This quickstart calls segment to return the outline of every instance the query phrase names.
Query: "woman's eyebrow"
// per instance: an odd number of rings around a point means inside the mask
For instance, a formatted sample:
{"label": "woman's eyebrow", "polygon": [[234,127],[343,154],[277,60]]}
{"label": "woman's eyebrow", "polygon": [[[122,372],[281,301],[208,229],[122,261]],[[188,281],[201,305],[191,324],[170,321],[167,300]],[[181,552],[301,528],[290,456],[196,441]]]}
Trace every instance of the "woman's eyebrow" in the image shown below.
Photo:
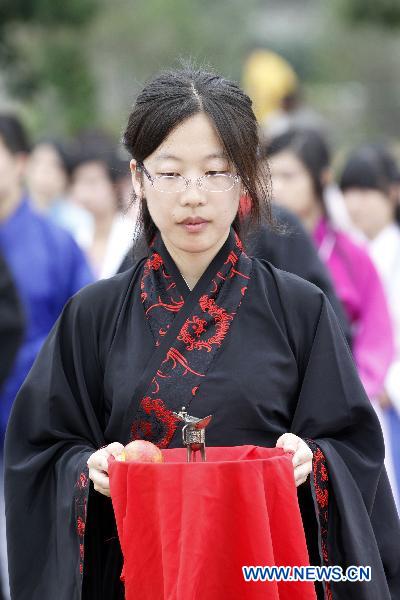
{"label": "woman's eyebrow", "polygon": [[168,154],[161,153],[156,156],[155,155],[155,160],[173,160],[177,161],[182,162],[182,159],[181,159],[176,156],[169,154]]}
{"label": "woman's eyebrow", "polygon": [[[173,160],[181,162],[184,160],[174,155],[165,153],[161,153],[155,156],[155,160]],[[225,159],[227,160],[228,158],[225,152],[221,151],[217,152],[215,152],[208,155],[204,157],[204,160],[212,159],[217,158],[221,159]]]}
{"label": "woman's eyebrow", "polygon": [[221,151],[222,152],[216,152],[206,156],[205,159],[211,159],[216,158],[225,159],[227,160],[228,158],[225,152]]}

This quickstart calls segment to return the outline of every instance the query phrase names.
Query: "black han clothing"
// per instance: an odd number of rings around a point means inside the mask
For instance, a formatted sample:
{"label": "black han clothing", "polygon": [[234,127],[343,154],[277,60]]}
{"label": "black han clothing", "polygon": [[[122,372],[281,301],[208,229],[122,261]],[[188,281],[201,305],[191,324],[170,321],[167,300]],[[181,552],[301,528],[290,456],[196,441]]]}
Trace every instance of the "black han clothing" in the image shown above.
{"label": "black han clothing", "polygon": [[[68,303],[45,344],[15,402],[6,437],[6,496],[10,581],[14,600],[106,600],[124,598],[119,578],[121,558],[110,501],[87,486],[86,461],[93,451],[113,441],[128,442],[130,425],[125,415],[137,413],[138,405],[132,406],[135,390],[156,349],[154,336],[146,319],[141,298],[144,261],[140,261],[133,269],[83,289]],[[277,270],[266,262],[252,259],[251,277],[246,292],[220,350],[215,357],[197,395],[191,400],[190,413],[195,416],[214,415],[207,434],[207,444],[217,446],[252,444],[273,447],[281,434],[288,431],[315,442],[325,455],[329,473],[329,507],[328,546],[329,564],[368,565],[373,569],[371,583],[332,583],[333,600],[387,600],[400,598],[400,528],[383,463],[384,445],[377,418],[358,378],[351,356],[330,304],[318,288],[293,275]],[[314,564],[318,563],[318,536],[310,490],[314,487],[308,482],[298,489],[311,559]],[[164,247],[160,248],[166,267],[188,305],[200,293],[211,274],[208,268],[191,293]],[[215,272],[224,267],[226,244],[213,261]],[[177,429],[168,447],[181,446],[181,434]],[[83,591],[81,595],[83,541],[85,545]],[[180,408],[186,400],[178,397],[171,409]],[[85,503],[89,493],[86,529],[84,531]]]}
{"label": "black han clothing", "polygon": [[[8,267],[0,253],[0,357],[0,390],[11,369],[19,347],[23,337],[24,323],[24,317],[15,286],[10,273]],[[0,579],[0,600],[4,599],[3,598],[1,578]],[[1,458],[3,453],[3,447],[0,451]]]}

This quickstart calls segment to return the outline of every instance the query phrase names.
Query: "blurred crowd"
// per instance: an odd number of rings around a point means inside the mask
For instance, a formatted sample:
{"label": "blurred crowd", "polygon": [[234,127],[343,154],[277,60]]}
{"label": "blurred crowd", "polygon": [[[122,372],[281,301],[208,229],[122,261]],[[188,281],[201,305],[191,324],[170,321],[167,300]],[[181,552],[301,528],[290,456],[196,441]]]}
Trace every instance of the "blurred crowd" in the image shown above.
{"label": "blurred crowd", "polygon": [[[306,231],[313,245],[317,259],[323,264],[347,319],[350,345],[360,377],[380,419],[386,443],[386,464],[396,502],[400,503],[400,167],[392,148],[368,139],[342,157],[340,168],[333,171],[332,158],[339,149],[328,146],[330,124],[302,101],[300,84],[291,66],[275,54],[262,50],[252,54],[245,65],[243,84],[252,98],[260,126],[261,145],[259,161],[266,161],[271,178],[273,203],[293,213],[297,231]],[[84,286],[98,279],[112,276],[127,265],[126,259],[137,235],[136,218],[137,206],[132,202],[129,165],[116,142],[101,131],[84,132],[69,142],[49,137],[30,143],[23,125],[16,115],[0,114],[0,351],[0,406],[2,442],[13,401],[42,344],[69,298]],[[280,234],[285,240],[296,234],[290,227]]]}
{"label": "blurred crowd", "polygon": [[[84,132],[73,140],[68,141],[44,138],[31,145],[22,122],[15,114],[0,114],[0,347],[1,351],[0,388],[0,432],[2,449],[6,427],[13,401],[44,341],[68,300],[80,289],[96,280],[114,275],[132,245],[135,233],[135,209],[130,198],[130,174],[128,161],[118,155],[118,146],[110,137],[99,131]],[[1,541],[5,557],[5,536],[2,528]]]}
{"label": "blurred crowd", "polygon": [[400,169],[395,146],[366,138],[362,144],[347,151],[341,158],[339,168],[332,169],[334,154],[343,154],[340,148],[331,148],[329,142],[334,126],[304,102],[300,83],[291,65],[275,53],[258,49],[249,56],[245,66],[243,82],[253,102],[259,123],[262,142],[260,160],[265,161],[271,177],[273,203],[285,208],[297,216],[313,242],[319,258],[329,273],[336,295],[344,310],[350,330],[350,345],[359,375],[380,419],[386,446],[386,466],[398,510],[400,505]]}

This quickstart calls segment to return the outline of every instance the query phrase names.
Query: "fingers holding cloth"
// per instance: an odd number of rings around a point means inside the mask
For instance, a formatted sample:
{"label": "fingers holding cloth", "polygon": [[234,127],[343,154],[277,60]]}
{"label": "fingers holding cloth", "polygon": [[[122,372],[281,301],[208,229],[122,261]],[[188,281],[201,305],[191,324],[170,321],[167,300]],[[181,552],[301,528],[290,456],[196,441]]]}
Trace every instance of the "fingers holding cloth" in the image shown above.
{"label": "fingers holding cloth", "polygon": [[95,490],[100,493],[110,498],[110,489],[108,471],[108,460],[111,455],[117,458],[124,452],[124,446],[118,442],[114,442],[106,446],[99,449],[90,456],[87,462],[89,469],[89,477],[92,481]]}
{"label": "fingers holding cloth", "polygon": [[285,433],[279,437],[276,443],[276,447],[281,448],[286,452],[293,453],[292,460],[294,471],[294,475],[296,487],[297,487],[306,481],[312,469],[313,453],[309,447],[303,439],[291,433]]}

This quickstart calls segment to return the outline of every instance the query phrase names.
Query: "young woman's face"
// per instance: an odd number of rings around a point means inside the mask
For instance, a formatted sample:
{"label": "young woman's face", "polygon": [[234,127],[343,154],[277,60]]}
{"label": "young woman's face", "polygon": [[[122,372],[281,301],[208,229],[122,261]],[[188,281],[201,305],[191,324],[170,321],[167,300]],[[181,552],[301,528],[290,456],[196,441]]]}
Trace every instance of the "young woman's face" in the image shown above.
{"label": "young woman's face", "polygon": [[51,144],[45,143],[41,143],[34,148],[28,160],[26,176],[28,187],[34,195],[42,196],[50,201],[62,197],[65,192],[67,184],[67,174],[62,162],[62,160],[57,151]]}
{"label": "young woman's face", "polygon": [[277,204],[281,205],[297,215],[301,220],[307,220],[310,214],[315,208],[319,206],[319,202],[316,197],[312,179],[307,169],[294,153],[289,150],[285,150],[272,156],[268,161],[271,169],[272,183],[273,201]]}
{"label": "young woman's face", "polygon": [[354,188],[350,188],[344,192],[344,197],[347,208],[353,223],[359,229],[371,240],[384,228],[394,220],[395,208],[395,203],[389,197],[378,190],[372,189]]}
{"label": "young woman's face", "polygon": [[93,214],[95,218],[116,214],[118,210],[118,204],[116,188],[108,175],[106,167],[100,162],[93,161],[91,162],[83,163],[74,170],[70,192],[71,199]]}
{"label": "young woman's face", "polygon": [[236,175],[235,170],[229,162],[221,142],[209,118],[204,113],[198,113],[177,126],[155,151],[144,160],[144,166],[152,177],[163,175],[180,175],[192,180],[190,184],[184,191],[168,193],[156,190],[145,175],[136,171],[136,162],[132,159],[131,166],[135,191],[138,196],[146,199],[149,212],[168,249],[180,252],[197,253],[216,253],[228,236],[231,225],[237,213],[241,189],[240,182],[235,183],[230,190],[221,192],[208,191],[195,184],[195,180],[205,175],[211,175],[219,173]]}

